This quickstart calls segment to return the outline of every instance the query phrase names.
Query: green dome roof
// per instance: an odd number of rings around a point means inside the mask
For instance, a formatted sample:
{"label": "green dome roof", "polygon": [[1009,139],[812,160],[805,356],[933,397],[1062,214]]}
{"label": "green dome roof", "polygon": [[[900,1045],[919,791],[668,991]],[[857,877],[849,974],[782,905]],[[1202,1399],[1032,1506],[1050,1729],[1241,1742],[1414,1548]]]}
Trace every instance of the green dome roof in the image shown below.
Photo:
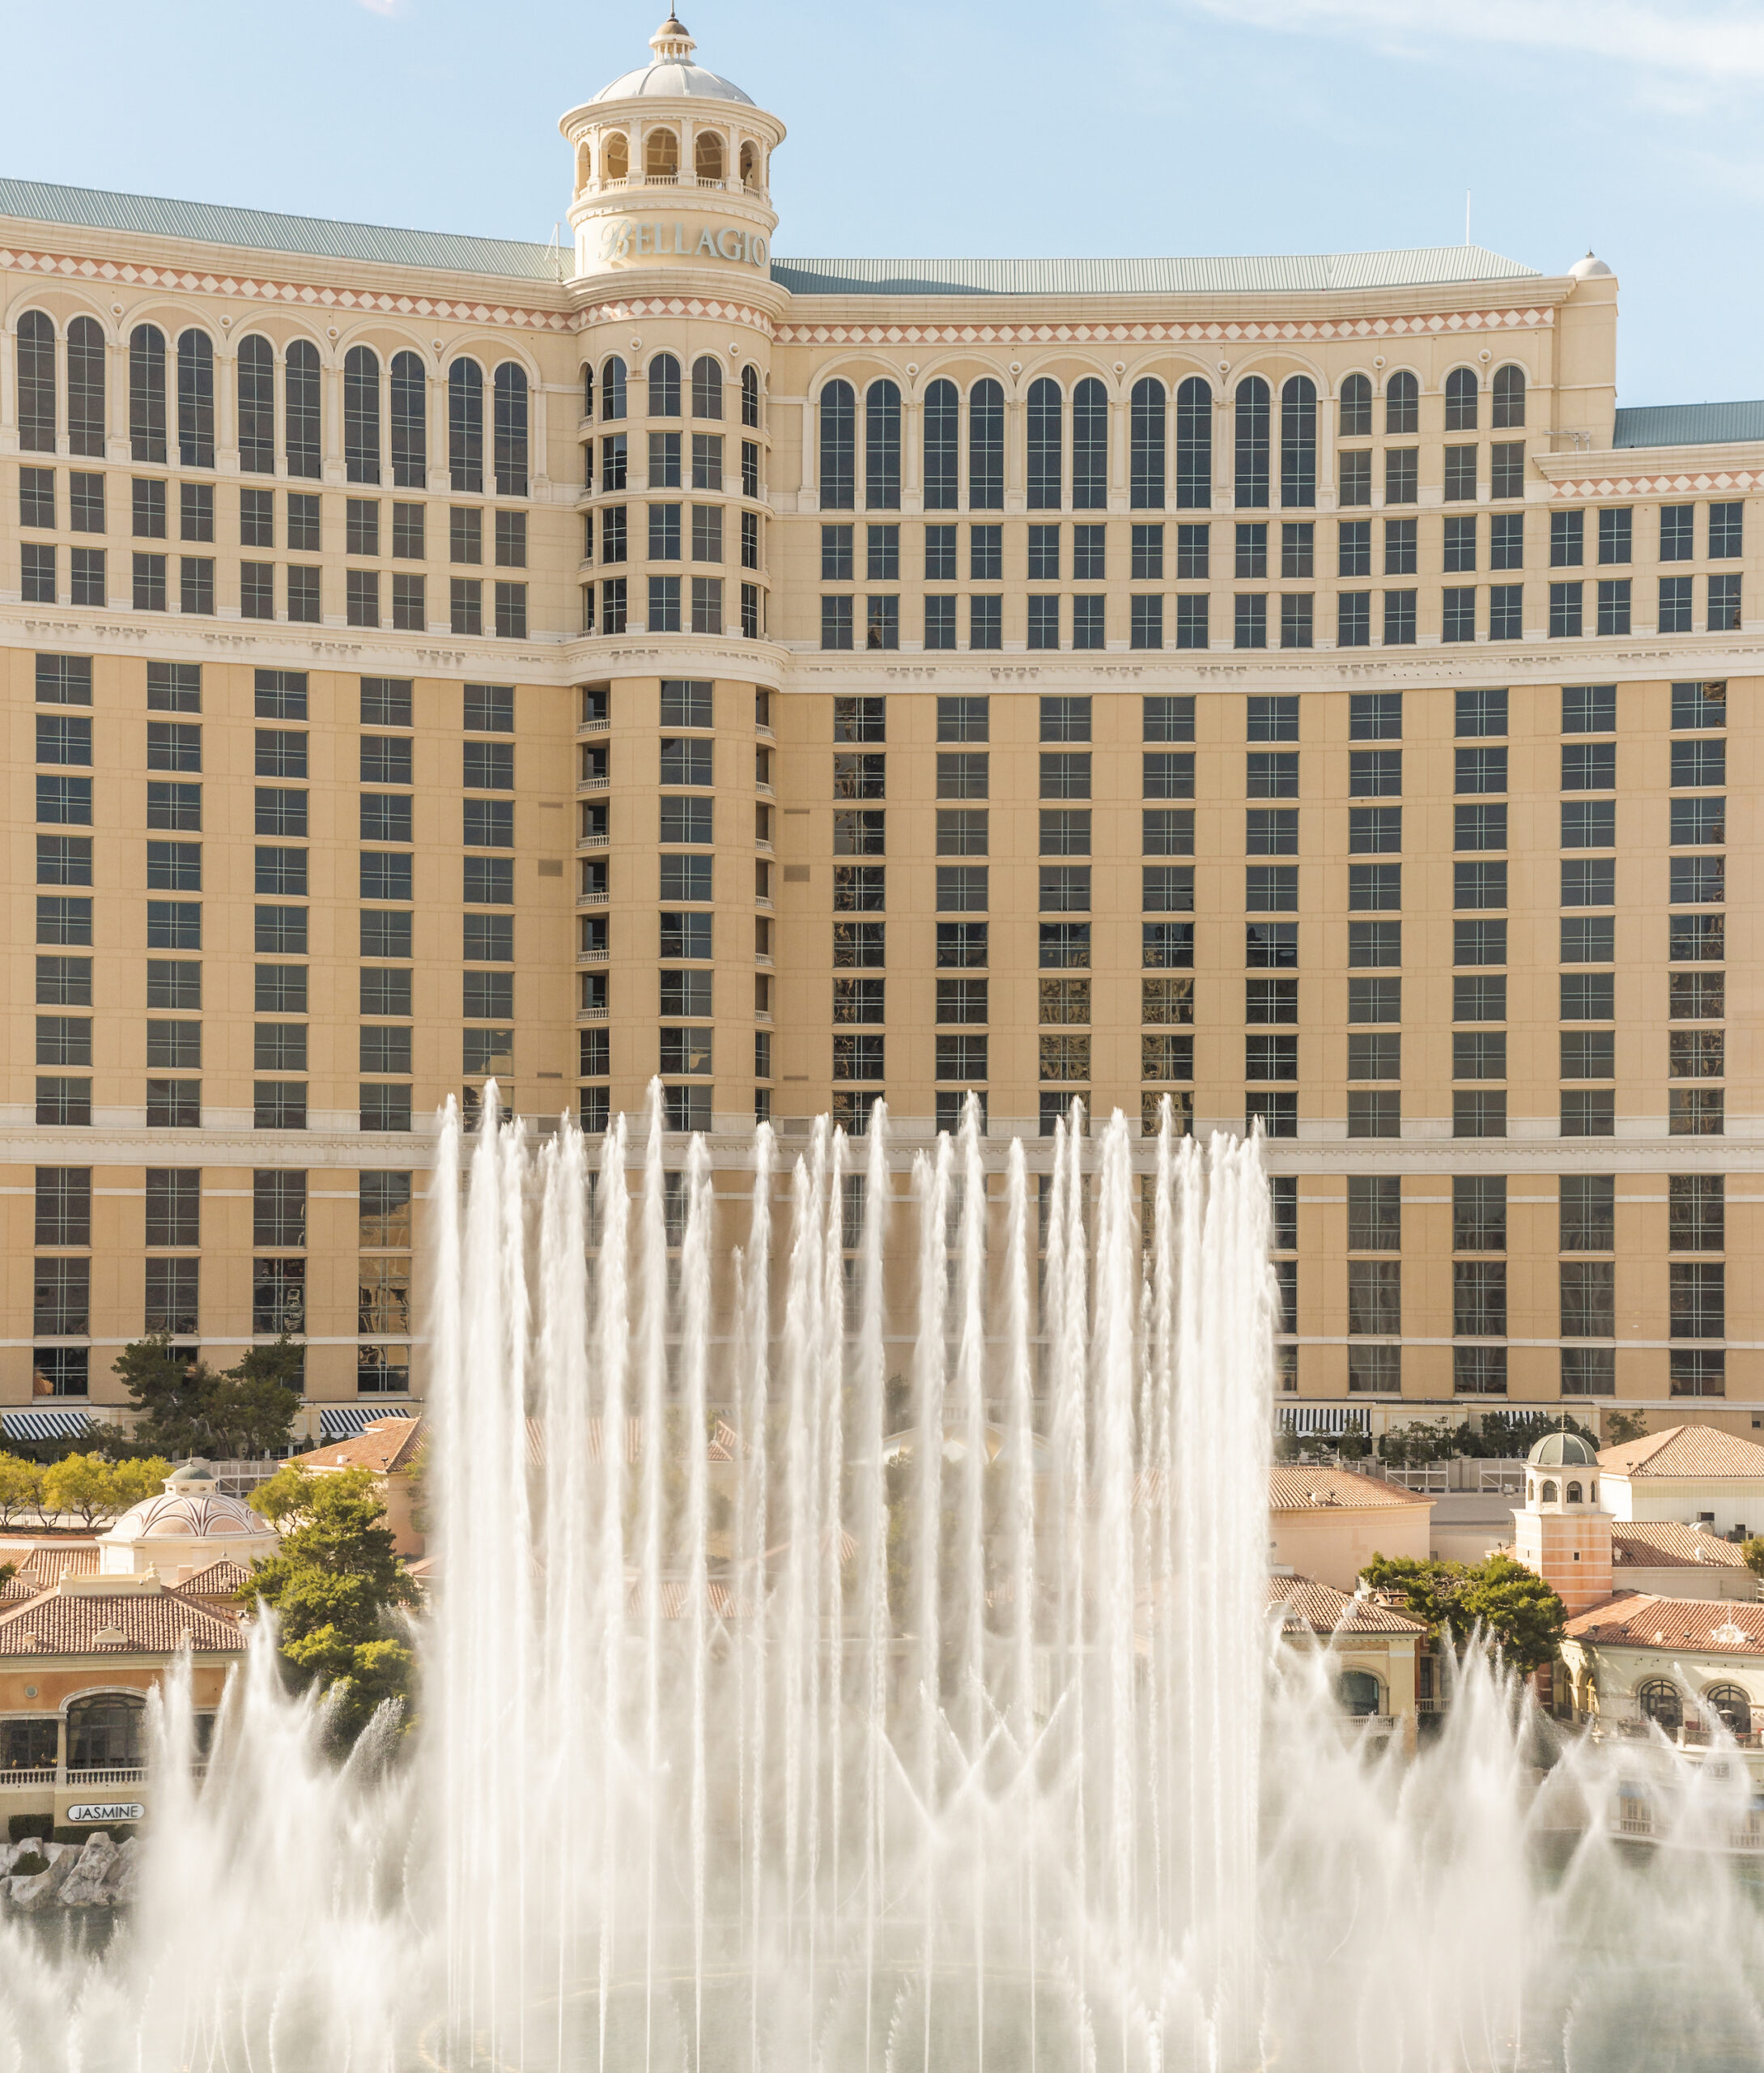
{"label": "green dome roof", "polygon": [[1534,1445],[1528,1457],[1528,1465],[1537,1467],[1560,1467],[1574,1466],[1596,1468],[1598,1457],[1591,1445],[1577,1433],[1559,1430],[1546,1435]]}

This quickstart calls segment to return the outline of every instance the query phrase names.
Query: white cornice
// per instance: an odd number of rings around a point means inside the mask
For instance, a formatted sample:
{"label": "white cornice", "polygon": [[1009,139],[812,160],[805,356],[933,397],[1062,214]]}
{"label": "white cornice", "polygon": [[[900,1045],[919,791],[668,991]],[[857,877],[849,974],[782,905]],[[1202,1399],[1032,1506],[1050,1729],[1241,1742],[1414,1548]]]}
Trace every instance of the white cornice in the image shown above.
{"label": "white cornice", "polygon": [[606,678],[691,675],[750,683],[787,692],[816,693],[853,687],[993,691],[1017,686],[1044,691],[1176,688],[1225,692],[1503,683],[1650,680],[1764,675],[1764,624],[1735,633],[1351,649],[1106,652],[1094,657],[1066,651],[830,653],[767,641],[690,634],[573,636],[542,645],[466,636],[414,636],[368,628],[331,628],[14,604],[0,605],[0,642],[170,660],[234,661],[263,666],[566,686]]}

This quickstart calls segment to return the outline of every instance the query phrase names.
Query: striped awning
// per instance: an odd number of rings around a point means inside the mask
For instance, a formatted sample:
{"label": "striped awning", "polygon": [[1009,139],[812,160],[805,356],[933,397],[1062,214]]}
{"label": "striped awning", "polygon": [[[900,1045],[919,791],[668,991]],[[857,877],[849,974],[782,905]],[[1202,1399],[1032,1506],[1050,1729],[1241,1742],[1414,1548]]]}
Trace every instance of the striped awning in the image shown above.
{"label": "striped awning", "polygon": [[1280,1407],[1277,1415],[1282,1429],[1300,1434],[1338,1434],[1367,1425],[1367,1413],[1358,1408],[1325,1406]]}
{"label": "striped awning", "polygon": [[20,1410],[0,1412],[0,1429],[9,1440],[41,1442],[79,1437],[91,1424],[87,1411],[71,1408],[55,1410]]}
{"label": "striped awning", "polygon": [[323,1405],[320,1409],[321,1438],[322,1441],[342,1441],[358,1437],[368,1424],[388,1417],[412,1418],[417,1414],[406,1404],[387,1404],[376,1407],[359,1404]]}

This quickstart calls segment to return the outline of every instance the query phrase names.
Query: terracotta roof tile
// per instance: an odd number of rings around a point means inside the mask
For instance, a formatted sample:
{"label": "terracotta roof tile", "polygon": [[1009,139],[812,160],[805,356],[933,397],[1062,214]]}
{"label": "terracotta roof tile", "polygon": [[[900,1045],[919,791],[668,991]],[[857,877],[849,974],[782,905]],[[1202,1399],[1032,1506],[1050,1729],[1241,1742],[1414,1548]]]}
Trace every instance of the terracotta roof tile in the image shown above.
{"label": "terracotta roof tile", "polygon": [[1426,1633],[1425,1625],[1394,1611],[1374,1598],[1357,1597],[1301,1575],[1274,1576],[1266,1580],[1269,1607],[1284,1607],[1282,1632],[1290,1633],[1307,1631],[1323,1637],[1335,1633]]}
{"label": "terracotta roof tile", "polygon": [[314,1471],[359,1467],[382,1475],[408,1466],[419,1449],[427,1423],[427,1419],[389,1415],[366,1425],[359,1435],[329,1443],[292,1458],[299,1466]]}
{"label": "terracotta roof tile", "polygon": [[40,1587],[49,1586],[65,1575],[85,1576],[98,1573],[99,1558],[96,1541],[70,1541],[57,1539],[37,1543],[19,1564],[19,1577]]}
{"label": "terracotta roof tile", "polygon": [[238,1564],[225,1558],[214,1562],[172,1589],[174,1593],[205,1604],[210,1600],[231,1603],[238,1590],[250,1581],[251,1571]]}
{"label": "terracotta roof tile", "polygon": [[237,1620],[165,1589],[100,1592],[60,1589],[45,1591],[24,1605],[0,1615],[0,1656],[169,1654],[186,1644],[198,1654],[239,1653],[245,1644]]}
{"label": "terracotta roof tile", "polygon": [[1626,1522],[1614,1523],[1612,1530],[1613,1565],[1660,1568],[1713,1566],[1743,1570],[1745,1565],[1738,1546],[1681,1522]]}
{"label": "terracotta roof tile", "polygon": [[1568,1637],[1593,1644],[1657,1649],[1673,1654],[1685,1649],[1764,1656],[1764,1603],[1722,1599],[1678,1599],[1642,1594],[1623,1594],[1569,1620],[1565,1630]]}
{"label": "terracotta roof tile", "polygon": [[1604,1472],[1634,1478],[1764,1479],[1764,1447],[1711,1426],[1681,1424],[1600,1452],[1598,1460]]}
{"label": "terracotta roof tile", "polygon": [[1270,1506],[1273,1510],[1299,1512],[1335,1509],[1392,1509],[1431,1505],[1432,1499],[1379,1479],[1334,1467],[1277,1464],[1270,1469]]}

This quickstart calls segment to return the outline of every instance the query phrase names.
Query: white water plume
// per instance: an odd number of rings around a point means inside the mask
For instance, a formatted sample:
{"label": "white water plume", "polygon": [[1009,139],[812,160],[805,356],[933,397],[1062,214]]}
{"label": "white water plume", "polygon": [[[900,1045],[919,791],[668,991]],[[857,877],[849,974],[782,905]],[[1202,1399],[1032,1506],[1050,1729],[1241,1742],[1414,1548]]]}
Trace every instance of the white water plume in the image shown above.
{"label": "white water plume", "polygon": [[637,1133],[608,1132],[596,1171],[569,1122],[537,1146],[494,1110],[470,1140],[448,1116],[431,1194],[431,1435],[427,1494],[439,1581],[422,1625],[419,1720],[402,1743],[384,1720],[339,1773],[314,1705],[283,1695],[267,1621],[233,1683],[204,1777],[192,1777],[189,1680],[174,1675],[155,1716],[159,1754],[142,1901],[125,1924],[0,1922],[0,2068],[594,2073],[1223,2073],[1265,2064],[1398,2073],[1414,2068],[1753,2065],[1764,1950],[1750,1898],[1707,1844],[1745,1819],[1743,1765],[1724,1781],[1652,1748],[1665,1848],[1627,1857],[1607,1830],[1626,1756],[1554,1735],[1480,1653],[1467,1662],[1440,1738],[1413,1759],[1350,1728],[1336,1707],[1328,1652],[1277,1644],[1265,1615],[1273,1311],[1260,1145],[1160,1138],[1150,1173],[1124,1120],[1060,1126],[1049,1171],[965,1128],[915,1154],[902,1192],[881,1109],[861,1141],[818,1124],[793,1158],[761,1126],[745,1201],[717,1195],[702,1141],[671,1171],[657,1100]]}

